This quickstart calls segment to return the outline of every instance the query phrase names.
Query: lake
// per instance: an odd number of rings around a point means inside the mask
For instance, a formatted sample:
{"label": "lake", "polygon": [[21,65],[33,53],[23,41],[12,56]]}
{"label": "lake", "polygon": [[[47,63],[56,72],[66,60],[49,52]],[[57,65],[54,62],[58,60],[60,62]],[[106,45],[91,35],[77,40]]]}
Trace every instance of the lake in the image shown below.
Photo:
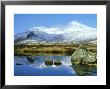
{"label": "lake", "polygon": [[[96,76],[97,74],[97,68],[95,67],[85,66],[77,65],[79,66],[72,65],[71,60],[71,56],[14,56],[14,75],[17,76]],[[50,65],[46,64],[46,60],[51,60],[52,64]],[[59,64],[55,64],[55,62],[59,62],[57,61],[61,62]]]}

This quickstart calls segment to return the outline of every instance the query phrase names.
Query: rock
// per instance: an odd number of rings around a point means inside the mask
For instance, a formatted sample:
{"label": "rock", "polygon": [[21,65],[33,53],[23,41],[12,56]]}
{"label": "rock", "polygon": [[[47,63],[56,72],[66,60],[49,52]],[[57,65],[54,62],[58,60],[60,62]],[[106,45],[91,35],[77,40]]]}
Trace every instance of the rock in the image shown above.
{"label": "rock", "polygon": [[60,60],[56,60],[54,63],[54,65],[58,65],[57,66],[62,64]]}
{"label": "rock", "polygon": [[16,65],[23,65],[20,63],[16,63]]}
{"label": "rock", "polygon": [[86,63],[95,63],[96,61],[96,54],[92,52],[87,52],[87,53],[84,60],[83,59],[84,63],[88,64]]}
{"label": "rock", "polygon": [[89,51],[85,48],[79,48],[75,50],[75,51],[72,55],[71,60],[72,64],[76,65],[81,64],[89,64],[96,63],[97,59],[96,57],[96,53],[94,53]]}
{"label": "rock", "polygon": [[49,59],[45,60],[45,65],[48,66],[52,66],[53,64],[53,60]]}

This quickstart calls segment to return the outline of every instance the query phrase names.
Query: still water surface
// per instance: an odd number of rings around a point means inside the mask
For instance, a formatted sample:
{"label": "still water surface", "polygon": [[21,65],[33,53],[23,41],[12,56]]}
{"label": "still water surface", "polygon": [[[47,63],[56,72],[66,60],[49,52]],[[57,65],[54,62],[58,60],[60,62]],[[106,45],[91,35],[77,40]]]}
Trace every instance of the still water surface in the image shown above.
{"label": "still water surface", "polygon": [[[14,59],[15,60],[14,63],[14,75],[17,76],[78,76],[83,75],[92,76],[96,76],[97,74],[97,68],[95,67],[79,66],[73,66],[71,62],[71,56],[34,56],[30,57],[26,56],[15,56]],[[45,64],[45,60],[48,60],[46,59],[53,60],[53,62],[57,61],[55,60],[60,60],[61,64],[62,65],[54,65],[54,63],[51,66],[49,66]]]}

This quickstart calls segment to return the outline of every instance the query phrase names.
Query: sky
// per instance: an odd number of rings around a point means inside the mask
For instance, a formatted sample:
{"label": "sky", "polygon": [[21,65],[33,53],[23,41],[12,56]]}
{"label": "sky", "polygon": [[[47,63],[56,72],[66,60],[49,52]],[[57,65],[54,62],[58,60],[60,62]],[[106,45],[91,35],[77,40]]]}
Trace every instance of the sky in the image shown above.
{"label": "sky", "polygon": [[92,28],[97,28],[97,15],[95,14],[15,14],[14,17],[14,34],[15,34],[27,31],[28,30],[33,27],[38,27],[43,26],[47,28],[52,28],[50,27],[54,28],[58,27],[62,27],[73,21],[76,21],[81,23]]}

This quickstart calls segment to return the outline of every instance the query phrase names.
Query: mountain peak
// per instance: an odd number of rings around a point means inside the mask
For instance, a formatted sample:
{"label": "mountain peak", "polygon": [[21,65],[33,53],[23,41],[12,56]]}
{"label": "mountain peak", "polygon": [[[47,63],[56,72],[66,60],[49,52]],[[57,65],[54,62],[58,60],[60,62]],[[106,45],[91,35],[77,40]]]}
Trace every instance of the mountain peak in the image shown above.
{"label": "mountain peak", "polygon": [[69,24],[80,26],[78,25],[82,25],[80,22],[76,21],[73,21]]}

